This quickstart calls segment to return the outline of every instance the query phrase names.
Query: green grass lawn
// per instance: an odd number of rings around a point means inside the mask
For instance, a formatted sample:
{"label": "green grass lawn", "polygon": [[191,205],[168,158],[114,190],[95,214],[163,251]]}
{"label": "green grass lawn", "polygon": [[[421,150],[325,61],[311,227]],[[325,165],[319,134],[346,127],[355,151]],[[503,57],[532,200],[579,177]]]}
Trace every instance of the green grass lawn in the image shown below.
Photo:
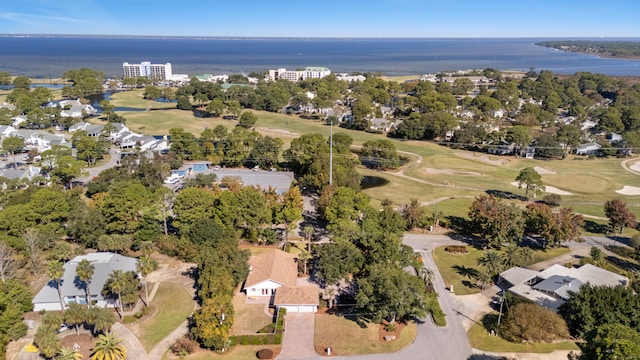
{"label": "green grass lawn", "polygon": [[544,261],[569,253],[571,249],[563,247],[556,248],[549,248],[545,250],[537,250],[533,252],[533,264]]}
{"label": "green grass lawn", "polygon": [[468,253],[464,254],[452,254],[445,251],[443,247],[434,248],[433,257],[435,262],[446,286],[454,285],[454,293],[458,295],[465,295],[477,293],[481,291],[476,285],[476,280],[464,274],[470,274],[469,270],[478,269],[477,260],[484,252],[468,245]]}
{"label": "green grass lawn", "polygon": [[255,334],[259,330],[273,322],[273,316],[267,316],[264,312],[265,304],[245,304],[246,296],[244,293],[240,293],[233,297],[234,315],[234,322],[231,329],[232,335],[246,335]]}
{"label": "green grass lawn", "polygon": [[110,102],[117,107],[125,107],[146,109],[148,108],[159,109],[176,108],[176,102],[159,102],[151,100],[147,100],[143,98],[143,90],[133,90],[131,91],[127,91],[119,92],[112,94]]}
{"label": "green grass lawn", "polygon": [[497,336],[491,336],[483,326],[479,324],[475,324],[469,329],[468,333],[469,339],[472,347],[481,350],[493,352],[507,352],[530,353],[549,353],[556,350],[579,350],[578,346],[573,342],[569,341],[554,343],[512,343]]}
{"label": "green grass lawn", "polygon": [[151,304],[157,310],[152,316],[144,320],[139,324],[140,332],[139,340],[147,352],[149,351],[190,316],[193,312],[194,304],[190,294],[181,285],[169,283],[161,283],[155,296]]}
{"label": "green grass lawn", "polygon": [[332,354],[339,355],[350,355],[394,352],[400,350],[414,341],[417,333],[417,324],[411,323],[404,327],[399,337],[394,341],[386,343],[379,341],[379,329],[377,324],[368,324],[367,328],[362,328],[355,322],[340,316],[335,316],[323,314],[315,314],[315,346],[318,348],[332,347]]}

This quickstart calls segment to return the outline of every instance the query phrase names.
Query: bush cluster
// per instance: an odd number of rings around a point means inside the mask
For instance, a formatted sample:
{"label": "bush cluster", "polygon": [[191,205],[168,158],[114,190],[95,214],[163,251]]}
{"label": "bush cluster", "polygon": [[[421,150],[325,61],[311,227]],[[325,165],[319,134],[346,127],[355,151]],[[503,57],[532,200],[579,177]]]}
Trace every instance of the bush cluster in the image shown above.
{"label": "bush cluster", "polygon": [[444,250],[450,253],[461,254],[461,253],[464,254],[468,253],[468,251],[467,246],[461,245],[449,245],[444,248]]}
{"label": "bush cluster", "polygon": [[183,357],[192,353],[197,349],[197,343],[193,340],[186,336],[183,336],[174,342],[169,348],[171,352],[178,356]]}
{"label": "bush cluster", "polygon": [[234,336],[230,338],[232,345],[280,345],[282,342],[282,334],[262,334],[258,335],[246,335]]}

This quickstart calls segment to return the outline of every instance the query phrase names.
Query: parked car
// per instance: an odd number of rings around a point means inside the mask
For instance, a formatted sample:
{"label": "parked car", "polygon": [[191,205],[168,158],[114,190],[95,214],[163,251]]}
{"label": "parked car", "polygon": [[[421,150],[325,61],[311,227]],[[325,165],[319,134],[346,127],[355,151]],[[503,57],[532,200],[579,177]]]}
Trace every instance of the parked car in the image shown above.
{"label": "parked car", "polygon": [[68,324],[64,323],[63,322],[57,330],[57,333],[61,333],[67,330],[69,330],[69,328]]}
{"label": "parked car", "polygon": [[252,170],[255,172],[259,171],[260,169],[260,167],[256,165]]}
{"label": "parked car", "polygon": [[216,165],[211,168],[215,171],[217,171],[221,169],[220,165]]}

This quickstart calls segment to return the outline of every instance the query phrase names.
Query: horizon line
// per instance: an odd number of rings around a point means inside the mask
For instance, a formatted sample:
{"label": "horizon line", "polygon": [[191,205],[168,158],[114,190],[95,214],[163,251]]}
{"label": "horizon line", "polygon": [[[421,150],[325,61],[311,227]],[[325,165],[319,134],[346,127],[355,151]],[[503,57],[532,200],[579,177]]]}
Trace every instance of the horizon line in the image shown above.
{"label": "horizon line", "polygon": [[404,36],[391,37],[371,36],[345,36],[341,37],[337,36],[232,36],[218,35],[214,36],[204,35],[145,35],[101,34],[58,34],[36,33],[0,33],[0,37],[48,37],[71,38],[125,38],[148,39],[205,39],[228,40],[273,40],[280,39],[303,40],[378,40],[387,39],[391,40],[395,39],[418,40],[452,39],[452,40],[461,39],[548,39],[600,39],[604,40],[627,39],[636,39],[640,40],[640,36],[516,36],[510,37],[474,36],[467,37],[461,36],[416,37]]}

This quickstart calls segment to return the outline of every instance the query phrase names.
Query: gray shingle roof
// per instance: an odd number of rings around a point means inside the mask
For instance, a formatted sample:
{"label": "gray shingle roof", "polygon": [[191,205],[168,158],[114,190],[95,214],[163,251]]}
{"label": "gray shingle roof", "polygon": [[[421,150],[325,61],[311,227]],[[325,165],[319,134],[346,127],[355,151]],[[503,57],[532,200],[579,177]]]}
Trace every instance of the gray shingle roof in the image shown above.
{"label": "gray shingle roof", "polygon": [[[86,259],[94,265],[94,274],[90,284],[90,289],[91,295],[97,295],[98,299],[102,299],[102,290],[108,278],[114,270],[132,271],[136,272],[137,259],[107,252],[98,252],[76,257],[64,265],[64,273],[61,286],[63,298],[69,296],[85,296],[85,284],[76,276],[76,268],[79,262]],[[57,285],[54,280],[50,280],[48,284],[43,287],[33,299],[33,303],[49,303],[58,301]]]}

